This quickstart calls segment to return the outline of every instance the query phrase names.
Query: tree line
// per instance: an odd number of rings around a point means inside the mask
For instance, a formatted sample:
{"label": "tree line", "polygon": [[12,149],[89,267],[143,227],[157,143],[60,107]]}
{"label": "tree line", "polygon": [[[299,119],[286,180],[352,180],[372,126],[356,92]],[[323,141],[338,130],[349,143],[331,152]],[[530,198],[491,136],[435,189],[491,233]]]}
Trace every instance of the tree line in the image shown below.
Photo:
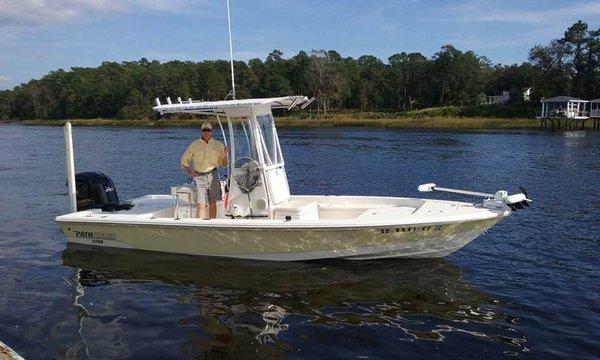
{"label": "tree line", "polygon": [[[264,60],[235,61],[237,98],[267,97],[300,94],[316,97],[315,108],[326,113],[332,109],[345,109],[396,112],[443,106],[478,106],[485,100],[485,96],[510,91],[512,105],[518,104],[524,100],[520,94],[523,88],[534,87],[529,107],[537,107],[539,98],[560,95],[569,95],[586,99],[600,98],[600,30],[591,30],[586,22],[578,21],[566,30],[563,37],[547,44],[534,46],[529,53],[529,61],[521,64],[506,65],[494,64],[488,59],[471,51],[462,51],[451,45],[445,45],[430,58],[418,53],[403,52],[391,55],[385,62],[375,56],[365,55],[357,58],[343,57],[334,50],[301,51],[291,58],[285,58],[280,50],[273,50]],[[104,62],[96,68],[75,67],[68,71],[56,70],[39,79],[0,92],[0,119],[128,118],[133,119],[154,117],[151,108],[156,97],[163,99],[168,96],[172,98],[218,100],[225,99],[230,90],[229,62],[222,60],[157,62],[143,58],[138,61],[120,62]]]}

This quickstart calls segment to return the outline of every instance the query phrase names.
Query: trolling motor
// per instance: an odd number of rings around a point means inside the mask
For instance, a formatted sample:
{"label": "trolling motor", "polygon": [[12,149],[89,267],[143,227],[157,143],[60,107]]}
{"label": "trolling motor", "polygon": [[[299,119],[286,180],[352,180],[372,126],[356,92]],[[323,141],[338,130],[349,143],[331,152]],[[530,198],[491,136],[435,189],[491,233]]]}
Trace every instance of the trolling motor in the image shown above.
{"label": "trolling motor", "polygon": [[485,198],[483,206],[493,208],[501,208],[505,206],[509,207],[513,211],[520,210],[530,206],[528,205],[533,201],[528,198],[526,188],[520,187],[521,193],[510,195],[508,195],[507,191],[502,190],[498,191],[494,194],[447,188],[439,187],[434,183],[426,183],[428,184],[423,184],[418,187],[418,191],[423,192],[432,192],[436,191],[450,193],[474,197]]}

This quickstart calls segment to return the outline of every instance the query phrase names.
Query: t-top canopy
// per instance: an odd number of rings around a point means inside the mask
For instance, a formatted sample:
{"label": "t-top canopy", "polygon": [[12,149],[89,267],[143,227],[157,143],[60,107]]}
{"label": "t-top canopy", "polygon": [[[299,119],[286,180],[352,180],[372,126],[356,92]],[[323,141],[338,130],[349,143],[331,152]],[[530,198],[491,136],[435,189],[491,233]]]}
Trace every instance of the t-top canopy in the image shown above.
{"label": "t-top canopy", "polygon": [[191,100],[183,101],[179,97],[177,103],[172,103],[169,97],[166,104],[161,104],[158,98],[155,99],[157,106],[153,107],[153,110],[161,114],[181,113],[202,114],[207,114],[224,113],[226,109],[237,108],[246,108],[258,105],[267,105],[274,109],[288,108],[288,110],[294,107],[299,106],[303,109],[307,107],[315,98],[309,99],[305,96],[296,95],[294,96],[237,100],[213,101],[195,101]]}

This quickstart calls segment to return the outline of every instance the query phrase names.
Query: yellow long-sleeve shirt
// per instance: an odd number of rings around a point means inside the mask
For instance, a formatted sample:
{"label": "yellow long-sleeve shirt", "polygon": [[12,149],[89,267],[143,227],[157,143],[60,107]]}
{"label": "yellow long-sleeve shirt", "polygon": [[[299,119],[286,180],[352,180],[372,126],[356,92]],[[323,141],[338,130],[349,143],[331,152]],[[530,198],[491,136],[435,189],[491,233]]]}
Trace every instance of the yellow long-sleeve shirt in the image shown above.
{"label": "yellow long-sleeve shirt", "polygon": [[207,172],[219,166],[227,166],[227,158],[224,151],[224,145],[220,142],[212,138],[207,142],[201,138],[190,144],[184,153],[181,159],[181,165],[189,167],[197,172]]}

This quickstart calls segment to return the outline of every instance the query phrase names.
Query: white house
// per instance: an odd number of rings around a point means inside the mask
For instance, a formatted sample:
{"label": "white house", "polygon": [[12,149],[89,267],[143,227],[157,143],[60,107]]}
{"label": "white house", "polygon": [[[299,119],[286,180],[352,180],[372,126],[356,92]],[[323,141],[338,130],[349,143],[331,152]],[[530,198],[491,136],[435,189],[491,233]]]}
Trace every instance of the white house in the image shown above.
{"label": "white house", "polygon": [[[510,91],[503,91],[501,95],[496,95],[486,96],[486,105],[501,104],[506,104],[510,99]],[[526,87],[522,89],[522,100],[525,102],[529,102],[531,98],[532,87]]]}
{"label": "white house", "polygon": [[508,102],[510,98],[510,95],[508,91],[503,91],[501,95],[495,95],[487,96],[486,99],[486,103],[487,105],[500,104],[504,104]]}
{"label": "white house", "polygon": [[524,102],[528,102],[532,99],[531,98],[532,87],[526,87],[522,89],[523,99]]}

